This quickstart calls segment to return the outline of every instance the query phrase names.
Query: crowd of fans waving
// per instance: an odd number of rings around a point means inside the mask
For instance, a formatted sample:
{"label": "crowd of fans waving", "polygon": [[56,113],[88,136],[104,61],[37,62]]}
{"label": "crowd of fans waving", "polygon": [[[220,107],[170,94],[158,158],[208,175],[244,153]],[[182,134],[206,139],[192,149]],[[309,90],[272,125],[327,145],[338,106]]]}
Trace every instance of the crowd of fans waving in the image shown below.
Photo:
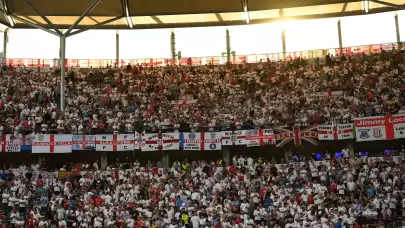
{"label": "crowd of fans waving", "polygon": [[393,114],[405,111],[405,67],[401,52],[388,53],[384,52],[370,55],[334,56],[309,61],[300,58],[286,62],[277,62],[263,61],[256,65],[198,66],[174,66],[156,68],[139,66],[109,67],[102,69],[91,69],[85,73],[73,68],[66,74],[65,98],[65,110],[60,110],[60,78],[58,69],[47,73],[36,73],[20,67],[5,67],[0,78],[0,117],[2,124],[2,131],[21,133],[29,131],[40,132],[55,131],[81,133],[93,133],[98,131],[117,132],[132,132],[137,129],[217,128],[224,129],[234,126],[244,128],[255,126],[269,126],[295,123],[346,122],[351,121],[354,117]]}

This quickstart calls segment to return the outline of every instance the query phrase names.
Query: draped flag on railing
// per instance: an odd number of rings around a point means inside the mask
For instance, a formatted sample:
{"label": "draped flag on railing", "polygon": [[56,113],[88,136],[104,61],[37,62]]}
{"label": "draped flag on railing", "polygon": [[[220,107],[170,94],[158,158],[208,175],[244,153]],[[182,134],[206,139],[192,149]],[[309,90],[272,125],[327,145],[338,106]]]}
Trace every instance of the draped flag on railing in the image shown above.
{"label": "draped flag on railing", "polygon": [[202,150],[200,151],[209,150],[221,150],[222,148],[221,137],[221,133],[219,132],[197,132],[193,133],[181,133],[181,138],[180,142],[181,146],[185,150]]}
{"label": "draped flag on railing", "polygon": [[133,151],[134,149],[135,142],[134,141],[134,134],[116,134],[112,135],[96,135],[96,150],[101,151],[114,151],[112,152],[121,151]]}
{"label": "draped flag on railing", "polygon": [[246,145],[246,130],[236,130],[234,131],[223,131],[221,132],[222,138],[222,145]]}
{"label": "draped flag on railing", "polygon": [[75,150],[95,150],[96,140],[96,136],[94,135],[73,135],[72,142],[72,149]]}
{"label": "draped flag on railing", "polygon": [[360,142],[364,141],[385,140],[390,140],[394,139],[405,138],[405,114],[397,114],[399,115],[387,116],[382,116],[370,117],[358,118],[354,120],[354,122],[356,133],[356,140]]}
{"label": "draped flag on railing", "polygon": [[353,129],[353,125],[351,122],[350,124],[346,124],[328,125],[320,125],[317,127],[318,137],[319,140],[337,140],[352,139],[354,138]]}
{"label": "draped flag on railing", "polygon": [[300,145],[302,144],[302,140],[304,140],[314,145],[318,144],[317,138],[318,138],[317,131],[316,133],[317,126],[309,126],[301,130],[300,127],[293,127],[292,131],[287,129],[281,128],[275,128],[274,130],[279,133],[275,134],[275,138],[279,141],[276,145],[277,147],[281,147],[283,146],[290,141],[294,140],[294,144],[296,145]]}
{"label": "draped flag on railing", "polygon": [[246,145],[247,147],[256,146],[275,145],[281,147],[293,140],[295,145],[302,145],[303,140],[312,144],[317,145],[319,140],[340,140],[356,138],[357,141],[388,140],[405,138],[405,114],[397,114],[399,115],[356,118],[353,123],[345,124],[310,126],[301,128],[296,126],[289,129],[285,128],[240,130],[216,132],[152,133],[117,134],[105,135],[82,135],[60,134],[32,134],[27,136],[17,135],[2,135],[0,152],[20,152],[22,147],[30,146],[25,151],[30,149],[34,153],[70,153],[74,150],[120,151],[131,151],[135,150],[148,151],[156,151],[179,150],[179,149],[200,151],[215,150],[222,150],[222,145],[231,146]]}
{"label": "draped flag on railing", "polygon": [[72,151],[72,135],[70,134],[38,134],[34,136],[32,147],[32,153],[71,153]]}
{"label": "draped flag on railing", "polygon": [[145,134],[143,138],[143,143],[141,147],[142,152],[143,151],[152,151],[173,150],[178,150],[179,148],[179,133],[153,133],[151,134]]}
{"label": "draped flag on railing", "polygon": [[275,138],[274,131],[271,129],[254,129],[252,130],[247,130],[246,133],[246,137],[245,139],[247,147],[259,146],[270,145],[276,144],[276,140]]}
{"label": "draped flag on railing", "polygon": [[20,146],[16,140],[14,139],[18,136],[10,134],[9,134],[3,134],[1,137],[1,145],[0,152],[20,152]]}

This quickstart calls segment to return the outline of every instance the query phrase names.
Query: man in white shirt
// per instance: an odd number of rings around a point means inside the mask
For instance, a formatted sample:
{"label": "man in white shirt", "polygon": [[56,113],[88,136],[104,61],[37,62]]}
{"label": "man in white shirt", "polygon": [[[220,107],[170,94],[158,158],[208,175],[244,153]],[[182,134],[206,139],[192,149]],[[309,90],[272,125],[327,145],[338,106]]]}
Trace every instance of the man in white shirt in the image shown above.
{"label": "man in white shirt", "polygon": [[190,220],[192,224],[192,227],[195,228],[199,228],[200,224],[200,218],[195,211],[194,213],[193,211],[193,215]]}

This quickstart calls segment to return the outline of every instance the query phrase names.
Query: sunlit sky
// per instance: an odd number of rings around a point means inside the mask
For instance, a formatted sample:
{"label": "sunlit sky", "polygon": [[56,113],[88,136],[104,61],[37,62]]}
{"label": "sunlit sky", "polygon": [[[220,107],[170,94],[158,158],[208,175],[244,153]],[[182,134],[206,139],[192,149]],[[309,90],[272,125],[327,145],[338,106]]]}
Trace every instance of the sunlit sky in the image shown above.
{"label": "sunlit sky", "polygon": [[[279,23],[223,27],[189,28],[182,28],[174,29],[176,36],[176,50],[181,51],[183,57],[211,56],[220,56],[226,47],[226,28],[230,30],[231,42],[231,49],[238,55],[272,53],[282,52],[281,31],[284,26],[286,37],[286,47],[288,52],[318,49],[336,48],[339,46],[337,24],[338,18],[325,19],[298,21],[291,21]],[[375,14],[363,16],[345,17],[341,18],[343,47],[361,45],[387,43],[396,43],[396,35],[394,18],[395,12]],[[119,51],[121,59],[152,58],[170,58],[170,29],[153,29],[151,30],[119,30],[120,46]],[[59,58],[59,38],[40,30],[29,29],[21,30],[15,29],[9,34],[8,51],[8,58],[35,58],[48,59]],[[116,30],[92,30],[67,38],[66,59],[115,59],[115,40]],[[401,39],[405,40],[405,11],[398,12]],[[0,43],[4,42],[1,34]],[[0,45],[0,53],[4,47]]]}

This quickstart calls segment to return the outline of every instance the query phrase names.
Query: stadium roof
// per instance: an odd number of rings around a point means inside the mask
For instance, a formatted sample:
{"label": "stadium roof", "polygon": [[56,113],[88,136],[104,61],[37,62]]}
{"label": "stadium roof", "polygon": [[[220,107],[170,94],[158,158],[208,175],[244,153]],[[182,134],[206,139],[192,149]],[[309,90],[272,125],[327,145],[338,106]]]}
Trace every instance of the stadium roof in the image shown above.
{"label": "stadium roof", "polygon": [[405,9],[405,0],[370,0],[370,9],[367,14],[362,5],[364,1],[342,0],[0,0],[0,23],[13,28],[31,28],[36,25],[50,29],[56,28],[61,29],[69,29],[74,22],[88,9],[89,13],[77,24],[76,29],[91,29],[95,28],[106,29],[131,29],[169,28],[188,27],[215,26],[245,25],[247,19],[243,17],[245,9],[249,14],[250,24],[268,23],[283,20],[297,20],[361,15]]}

